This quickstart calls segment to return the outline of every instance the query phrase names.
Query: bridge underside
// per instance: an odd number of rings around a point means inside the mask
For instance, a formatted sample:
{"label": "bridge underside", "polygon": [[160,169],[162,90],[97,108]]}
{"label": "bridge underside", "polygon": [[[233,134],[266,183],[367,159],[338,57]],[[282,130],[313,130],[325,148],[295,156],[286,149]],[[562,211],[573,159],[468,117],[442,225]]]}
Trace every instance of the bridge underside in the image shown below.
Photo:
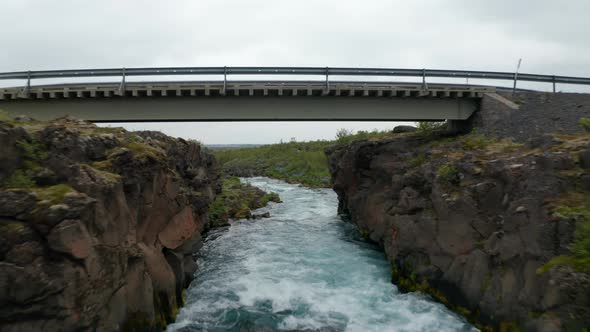
{"label": "bridge underside", "polygon": [[95,122],[202,121],[353,121],[436,120],[465,120],[478,108],[479,99],[399,98],[367,97],[359,98],[333,97],[264,97],[246,96],[197,98],[189,97],[163,97],[141,98],[123,97],[92,99],[25,99],[6,101],[0,101],[0,108],[15,115],[25,115],[41,120],[48,120],[67,115]]}

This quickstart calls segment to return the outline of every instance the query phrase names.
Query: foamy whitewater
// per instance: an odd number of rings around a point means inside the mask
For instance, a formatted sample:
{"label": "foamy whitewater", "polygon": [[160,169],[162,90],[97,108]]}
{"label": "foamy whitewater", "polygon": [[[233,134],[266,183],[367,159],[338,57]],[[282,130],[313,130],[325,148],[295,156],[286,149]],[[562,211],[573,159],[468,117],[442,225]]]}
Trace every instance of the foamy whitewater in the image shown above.
{"label": "foamy whitewater", "polygon": [[278,192],[284,202],[261,209],[256,213],[270,211],[272,218],[253,221],[236,221],[228,228],[211,232],[199,254],[196,278],[187,291],[187,303],[178,316],[176,323],[169,326],[167,331],[424,331],[478,331],[463,319],[427,297],[419,293],[401,294],[390,281],[390,267],[384,255],[377,247],[362,240],[354,226],[341,221],[337,214],[337,196],[330,189],[309,189],[266,178],[249,178],[243,180],[268,191]]}

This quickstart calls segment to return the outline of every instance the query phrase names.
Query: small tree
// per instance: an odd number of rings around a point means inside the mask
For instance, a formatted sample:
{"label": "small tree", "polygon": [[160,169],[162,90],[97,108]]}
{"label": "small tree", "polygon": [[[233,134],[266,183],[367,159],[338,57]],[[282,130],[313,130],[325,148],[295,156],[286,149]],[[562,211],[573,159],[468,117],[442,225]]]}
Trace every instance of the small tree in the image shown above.
{"label": "small tree", "polygon": [[349,129],[344,128],[340,128],[342,129],[337,130],[336,135],[336,140],[339,141],[343,141],[348,137],[352,136],[353,135],[353,131]]}
{"label": "small tree", "polygon": [[417,132],[423,135],[430,135],[436,132],[444,129],[446,125],[446,122],[426,122],[422,121],[418,123],[418,125]]}

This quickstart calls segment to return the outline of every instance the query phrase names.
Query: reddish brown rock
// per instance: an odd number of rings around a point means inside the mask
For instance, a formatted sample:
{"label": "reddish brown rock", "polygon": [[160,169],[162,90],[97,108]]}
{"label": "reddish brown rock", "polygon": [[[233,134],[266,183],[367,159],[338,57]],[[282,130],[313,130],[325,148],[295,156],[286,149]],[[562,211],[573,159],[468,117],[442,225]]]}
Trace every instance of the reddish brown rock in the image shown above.
{"label": "reddish brown rock", "polygon": [[189,207],[185,207],[182,211],[175,215],[165,228],[159,233],[158,237],[163,246],[170,249],[175,249],[182,245],[186,241],[192,237],[193,233],[197,230],[197,226],[193,217],[193,210]]}
{"label": "reddish brown rock", "polygon": [[207,210],[218,189],[219,170],[216,161],[197,144],[151,132],[130,133],[120,129],[98,128],[92,124],[69,118],[62,118],[50,124],[26,120],[10,124],[0,121],[0,331],[113,331],[122,330],[149,331],[163,330],[178,311],[183,288],[187,287],[195,270],[193,255],[200,246],[200,234],[207,222]]}
{"label": "reddish brown rock", "polygon": [[60,252],[68,254],[78,259],[83,259],[89,256],[92,250],[92,240],[84,225],[78,220],[65,220],[53,228],[50,232],[47,237],[48,244],[51,249]]}

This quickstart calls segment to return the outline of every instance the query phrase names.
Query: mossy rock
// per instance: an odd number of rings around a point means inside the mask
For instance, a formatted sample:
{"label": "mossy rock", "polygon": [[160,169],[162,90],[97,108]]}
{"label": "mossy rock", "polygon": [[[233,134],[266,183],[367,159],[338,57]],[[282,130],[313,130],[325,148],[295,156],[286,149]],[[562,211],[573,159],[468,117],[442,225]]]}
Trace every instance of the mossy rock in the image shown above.
{"label": "mossy rock", "polygon": [[566,265],[571,267],[580,272],[590,273],[590,200],[587,198],[590,197],[590,193],[586,192],[569,192],[551,201],[550,212],[559,219],[568,219],[576,221],[576,229],[574,235],[574,240],[570,247],[571,254],[553,257],[552,259],[537,270],[537,273],[542,274],[554,267]]}
{"label": "mossy rock", "polygon": [[64,199],[67,193],[76,192],[73,188],[65,184],[59,184],[54,186],[44,187],[37,187],[32,189],[37,195],[39,201],[45,205],[49,206],[61,203]]}
{"label": "mossy rock", "polygon": [[451,303],[446,295],[435,287],[431,286],[428,280],[421,278],[407,265],[401,267],[396,263],[392,263],[391,278],[392,283],[396,284],[401,292],[421,292],[429,295],[437,301],[441,303],[454,312],[464,317],[479,329],[485,332],[491,332],[495,330],[491,325],[482,323],[480,320],[481,315],[478,308],[472,309],[464,307]]}
{"label": "mossy rock", "polygon": [[457,169],[454,165],[450,164],[442,164],[437,170],[437,174],[438,178],[444,181],[455,185],[459,183],[459,173]]}
{"label": "mossy rock", "polygon": [[222,192],[216,198],[214,202],[210,205],[209,214],[210,225],[213,227],[226,226],[229,219],[235,219],[250,218],[252,215],[251,210],[266,206],[270,202],[281,202],[279,195],[275,193],[266,193],[255,187],[248,184],[241,183],[239,178],[235,177],[227,177],[222,180]]}

